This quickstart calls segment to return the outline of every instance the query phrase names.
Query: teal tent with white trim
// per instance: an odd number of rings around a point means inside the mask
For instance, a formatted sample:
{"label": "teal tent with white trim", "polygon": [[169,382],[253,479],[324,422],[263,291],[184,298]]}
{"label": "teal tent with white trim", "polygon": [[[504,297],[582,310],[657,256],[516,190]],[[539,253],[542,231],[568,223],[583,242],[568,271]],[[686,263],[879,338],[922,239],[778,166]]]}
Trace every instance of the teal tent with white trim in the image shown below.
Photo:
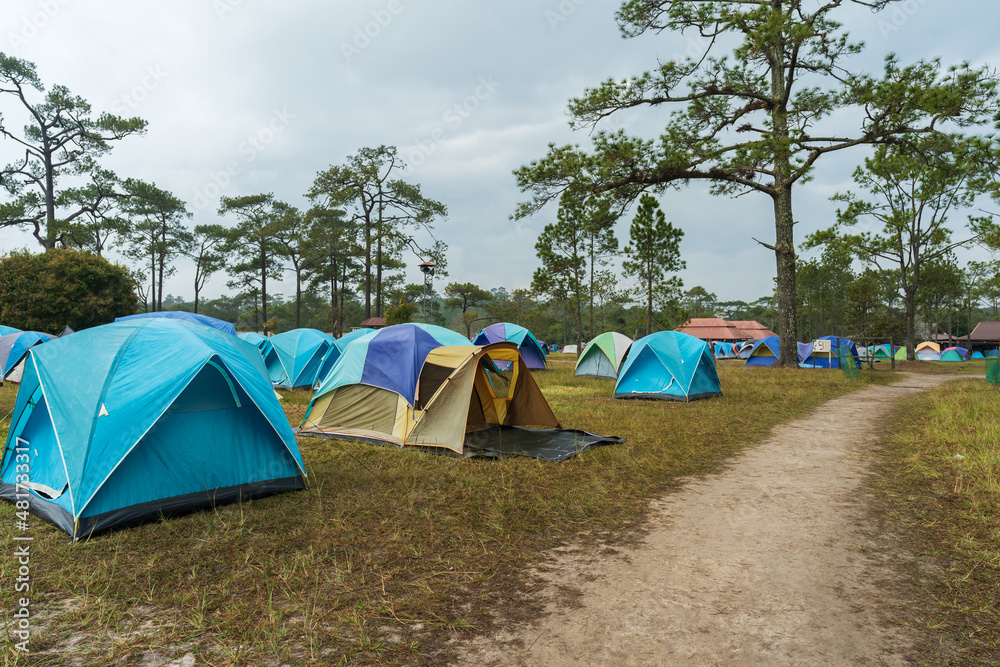
{"label": "teal tent with white trim", "polygon": [[269,337],[256,332],[238,333],[239,338],[256,346],[265,364],[268,379],[272,384],[277,385],[287,380],[288,375]]}
{"label": "teal tent with white trim", "polygon": [[717,396],[722,394],[713,354],[706,342],[684,333],[673,331],[661,331],[642,338],[632,344],[619,371],[614,394],[615,399],[646,398],[686,401]]}
{"label": "teal tent with white trim", "polygon": [[168,319],[138,319],[93,328],[32,348],[28,356],[0,466],[0,497],[15,502],[27,502],[30,510],[76,538],[180,512],[307,487],[305,468],[290,426],[266,376],[262,359],[254,346],[218,330]]}
{"label": "teal tent with white trim", "polygon": [[272,336],[271,341],[288,377],[275,385],[284,388],[312,388],[317,380],[325,357],[335,343],[333,337],[319,330],[308,328],[299,328]]}

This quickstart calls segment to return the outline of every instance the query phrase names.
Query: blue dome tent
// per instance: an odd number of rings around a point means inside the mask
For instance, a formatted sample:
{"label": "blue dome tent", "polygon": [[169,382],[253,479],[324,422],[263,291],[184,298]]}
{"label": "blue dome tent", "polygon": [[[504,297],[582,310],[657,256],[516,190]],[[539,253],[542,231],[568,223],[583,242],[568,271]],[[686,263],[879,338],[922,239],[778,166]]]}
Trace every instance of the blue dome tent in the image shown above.
{"label": "blue dome tent", "polygon": [[[264,373],[263,362],[254,346],[216,330],[166,319],[144,318],[89,329],[31,350],[14,409],[0,472],[0,497],[13,501],[30,499],[30,510],[76,538],[168,515],[307,487],[301,456],[285,416]],[[21,455],[26,455],[31,475],[27,484],[16,485]]]}
{"label": "blue dome tent", "polygon": [[502,322],[490,325],[477,335],[473,342],[476,345],[485,345],[496,342],[509,341],[516,344],[528,368],[532,370],[542,370],[546,368],[546,361],[544,352],[534,335],[527,329],[516,324]]}
{"label": "blue dome tent", "polygon": [[237,334],[239,338],[247,342],[256,346],[264,361],[267,372],[267,376],[272,384],[280,384],[287,380],[287,374],[275,349],[270,337],[254,332]]}
{"label": "blue dome tent", "polygon": [[129,321],[134,319],[153,318],[162,318],[178,320],[202,325],[217,329],[225,333],[236,336],[235,326],[231,323],[208,316],[182,311],[157,311],[116,318],[115,322]]}
{"label": "blue dome tent", "polygon": [[284,388],[312,387],[317,380],[324,359],[334,343],[333,337],[316,329],[302,328],[278,334],[270,338],[286,374],[286,378],[278,382],[276,386]]}
{"label": "blue dome tent", "polygon": [[777,360],[779,352],[779,338],[776,336],[769,336],[755,342],[752,347],[750,352],[747,356],[746,366],[772,366]]}
{"label": "blue dome tent", "polygon": [[614,395],[616,399],[647,398],[686,401],[722,395],[720,383],[712,354],[707,343],[690,335],[674,331],[661,331],[642,338],[632,344],[620,369]]}

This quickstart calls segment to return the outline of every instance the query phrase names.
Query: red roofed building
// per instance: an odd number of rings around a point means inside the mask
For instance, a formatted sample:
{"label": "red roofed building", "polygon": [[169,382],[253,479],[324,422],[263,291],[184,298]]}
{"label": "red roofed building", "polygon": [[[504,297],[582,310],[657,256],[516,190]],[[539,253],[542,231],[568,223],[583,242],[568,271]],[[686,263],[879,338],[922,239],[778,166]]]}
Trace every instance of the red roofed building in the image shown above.
{"label": "red roofed building", "polygon": [[722,318],[693,318],[676,330],[706,341],[735,342],[753,339],[750,334],[737,328]]}
{"label": "red roofed building", "polygon": [[730,321],[729,324],[740,330],[745,332],[751,336],[753,340],[760,340],[772,336],[777,336],[776,333],[768,329],[763,325],[756,321]]}
{"label": "red roofed building", "polygon": [[754,341],[777,335],[756,321],[728,321],[721,318],[693,318],[676,330],[703,340],[722,342]]}

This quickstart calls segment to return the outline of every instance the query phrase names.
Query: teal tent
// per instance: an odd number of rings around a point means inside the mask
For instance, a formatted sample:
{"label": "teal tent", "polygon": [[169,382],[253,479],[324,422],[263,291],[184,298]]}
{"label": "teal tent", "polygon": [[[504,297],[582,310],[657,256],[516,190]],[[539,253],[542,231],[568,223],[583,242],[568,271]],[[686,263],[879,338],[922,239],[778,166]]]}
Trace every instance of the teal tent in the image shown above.
{"label": "teal tent", "polygon": [[12,333],[17,333],[23,331],[17,328],[8,326],[0,325],[0,335],[6,335]]}
{"label": "teal tent", "polygon": [[234,336],[237,336],[234,324],[208,316],[184,311],[155,311],[116,318],[115,322],[129,321],[134,319],[155,318],[162,318],[173,319],[197,324],[214,328]]}
{"label": "teal tent", "polygon": [[325,357],[334,343],[333,337],[316,329],[302,328],[278,334],[272,337],[271,341],[287,374],[285,378],[276,385],[283,388],[312,387],[317,380]]}
{"label": "teal tent", "polygon": [[256,346],[264,361],[268,379],[271,383],[276,385],[286,381],[288,375],[274,347],[270,337],[254,332],[237,334],[239,338]]}
{"label": "teal tent", "polygon": [[620,369],[613,398],[650,398],[685,401],[722,395],[720,383],[712,353],[706,342],[684,333],[673,331],[661,331],[642,338],[632,344]]}
{"label": "teal tent", "polygon": [[359,328],[343,335],[339,338],[334,340],[332,345],[322,359],[314,384],[318,386],[327,377],[339,358],[342,356],[347,347],[351,342],[377,330],[369,328]]}
{"label": "teal tent", "polygon": [[[76,538],[176,513],[303,488],[307,485],[302,459],[285,416],[265,376],[262,359],[254,346],[214,329],[166,319],[141,319],[92,328],[31,349],[17,397],[0,470],[0,496],[13,502],[27,502],[30,510]],[[19,480],[24,465],[31,474]]]}

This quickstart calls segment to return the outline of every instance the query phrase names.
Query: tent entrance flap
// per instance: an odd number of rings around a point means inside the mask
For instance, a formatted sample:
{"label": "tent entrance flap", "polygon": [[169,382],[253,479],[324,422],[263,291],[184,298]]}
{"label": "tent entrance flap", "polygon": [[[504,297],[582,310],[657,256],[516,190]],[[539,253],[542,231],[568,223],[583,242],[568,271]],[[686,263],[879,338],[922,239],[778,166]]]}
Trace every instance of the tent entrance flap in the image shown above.
{"label": "tent entrance flap", "polygon": [[503,458],[513,456],[525,456],[548,461],[561,461],[600,445],[618,444],[624,442],[624,438],[599,435],[583,431],[570,429],[537,429],[503,426],[499,426],[488,429],[467,433],[465,440],[466,457]]}

